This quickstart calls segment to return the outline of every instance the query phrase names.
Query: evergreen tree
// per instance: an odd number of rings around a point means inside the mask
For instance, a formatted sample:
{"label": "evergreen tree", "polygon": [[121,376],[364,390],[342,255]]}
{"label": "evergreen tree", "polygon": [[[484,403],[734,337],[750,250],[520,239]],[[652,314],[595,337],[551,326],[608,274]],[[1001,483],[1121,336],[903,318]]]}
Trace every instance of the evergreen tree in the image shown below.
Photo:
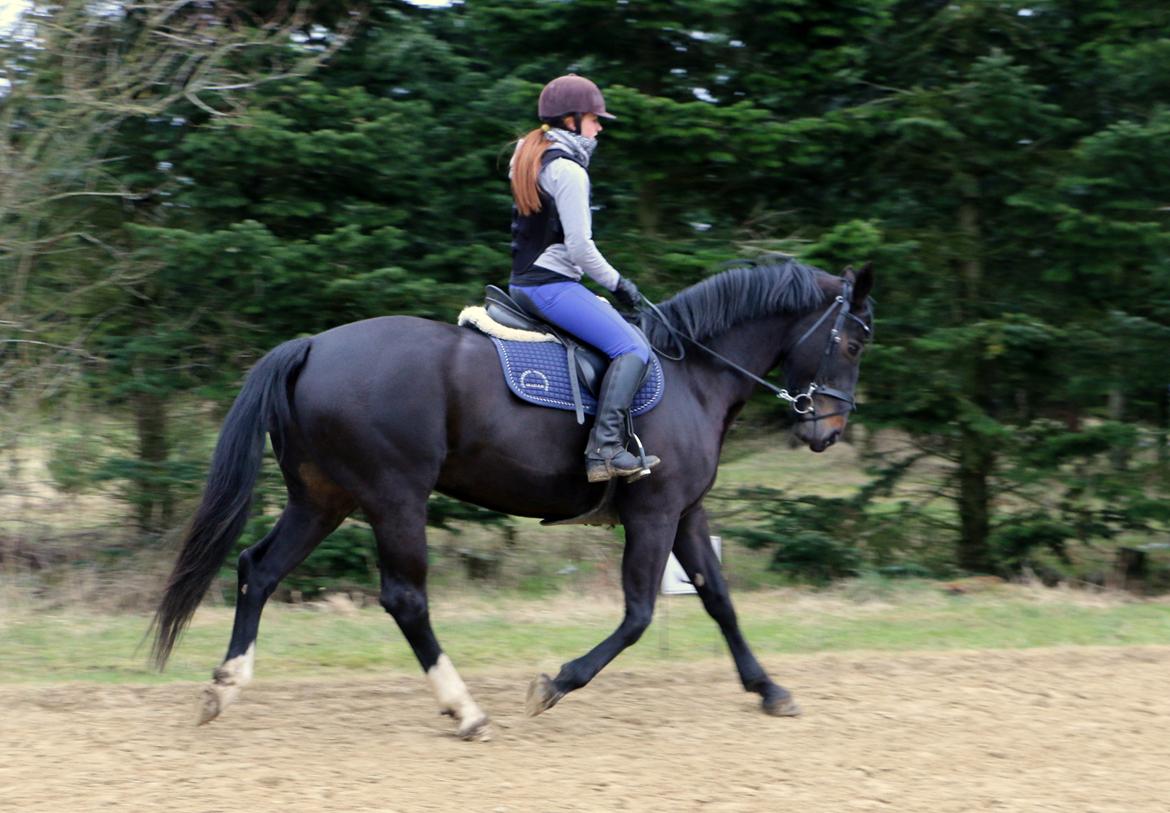
{"label": "evergreen tree", "polygon": [[[74,101],[38,98],[26,88],[59,86],[67,60],[11,51],[5,63],[16,88],[4,110],[8,154],[46,171],[0,189],[12,215],[2,222],[5,318],[28,338],[76,351],[88,383],[107,403],[134,407],[138,449],[105,469],[130,484],[143,526],[164,525],[192,462],[173,450],[186,428],[172,425],[175,399],[194,396],[226,405],[240,375],[260,353],[285,338],[388,312],[449,318],[485,284],[507,281],[510,201],[505,171],[514,138],[536,125],[535,101],[543,81],[572,70],[598,80],[619,119],[607,125],[593,163],[597,239],[607,257],[657,299],[747,253],[787,249],[832,270],[872,258],[880,270],[878,341],[864,367],[861,421],[900,432],[914,452],[877,464],[873,482],[846,506],[806,501],[772,530],[801,526],[816,511],[846,510],[854,527],[882,528],[865,536],[870,561],[897,565],[895,545],[880,535],[918,535],[903,546],[975,571],[1021,568],[1040,549],[1071,557],[1068,542],[1164,529],[1168,365],[1163,359],[1170,305],[1165,190],[1170,189],[1170,49],[1165,8],[1152,4],[1055,0],[962,3],[856,0],[517,3],[491,0],[435,8],[378,0],[363,27],[346,40],[347,3],[316,6],[318,26],[298,25],[223,70],[272,80],[202,83],[194,93],[108,118],[75,116]],[[929,459],[945,473],[931,506],[898,505],[896,523],[872,523],[889,505],[896,481]],[[20,363],[5,349],[0,375],[28,372],[28,345]],[[274,70],[305,59],[324,61],[320,70]],[[838,548],[825,537],[799,555]],[[280,7],[255,3],[256,20]],[[108,43],[131,42],[114,25]]]}

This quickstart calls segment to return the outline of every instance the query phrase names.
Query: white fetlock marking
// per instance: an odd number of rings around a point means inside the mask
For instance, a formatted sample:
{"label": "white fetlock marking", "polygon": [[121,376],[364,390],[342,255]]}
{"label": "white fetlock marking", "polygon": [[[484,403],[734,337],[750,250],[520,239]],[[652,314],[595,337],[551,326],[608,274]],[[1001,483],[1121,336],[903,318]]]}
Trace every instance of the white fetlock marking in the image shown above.
{"label": "white fetlock marking", "polygon": [[255,650],[254,641],[244,654],[228,660],[214,670],[212,683],[205,687],[200,699],[197,723],[202,724],[212,721],[239,697],[242,688],[252,680]]}
{"label": "white fetlock marking", "polygon": [[487,717],[472,698],[465,685],[449,658],[444,654],[440,654],[438,660],[427,672],[427,677],[441,710],[450,712],[462,723],[473,724]]}
{"label": "white fetlock marking", "polygon": [[215,683],[224,686],[233,686],[241,688],[251,682],[253,675],[255,648],[255,642],[253,642],[243,655],[225,661],[215,673]]}

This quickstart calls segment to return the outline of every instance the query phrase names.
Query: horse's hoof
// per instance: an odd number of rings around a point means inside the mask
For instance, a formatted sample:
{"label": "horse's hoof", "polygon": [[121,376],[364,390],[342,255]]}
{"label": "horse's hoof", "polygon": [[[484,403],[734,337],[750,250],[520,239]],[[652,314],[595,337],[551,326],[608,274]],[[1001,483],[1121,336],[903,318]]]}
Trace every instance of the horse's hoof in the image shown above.
{"label": "horse's hoof", "polygon": [[533,717],[551,708],[563,697],[564,693],[557,690],[553,681],[548,675],[542,673],[539,677],[533,680],[528,689],[526,701],[526,712],[528,716]]}
{"label": "horse's hoof", "polygon": [[203,725],[213,720],[218,717],[223,707],[221,703],[219,694],[214,687],[204,687],[202,691],[197,710],[196,725]]}
{"label": "horse's hoof", "polygon": [[485,715],[469,723],[462,723],[456,732],[457,736],[466,741],[488,742],[492,739],[492,732],[489,718]]}
{"label": "horse's hoof", "polygon": [[198,707],[196,725],[203,725],[215,719],[230,705],[238,699],[241,689],[237,686],[220,685],[217,682],[203,688]]}
{"label": "horse's hoof", "polygon": [[802,711],[789,694],[786,693],[770,701],[766,699],[762,702],[762,709],[767,714],[778,717],[794,717],[801,716]]}

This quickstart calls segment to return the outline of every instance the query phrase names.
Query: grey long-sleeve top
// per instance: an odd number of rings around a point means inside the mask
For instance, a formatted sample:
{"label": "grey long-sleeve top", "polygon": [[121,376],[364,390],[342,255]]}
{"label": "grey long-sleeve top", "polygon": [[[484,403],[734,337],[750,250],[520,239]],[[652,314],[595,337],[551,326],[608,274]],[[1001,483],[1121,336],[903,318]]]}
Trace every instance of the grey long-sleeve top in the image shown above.
{"label": "grey long-sleeve top", "polygon": [[534,264],[577,281],[586,274],[607,290],[614,291],[621,277],[599,251],[592,238],[590,199],[590,180],[586,169],[571,160],[557,157],[541,171],[539,182],[542,189],[554,199],[564,235],[564,242],[550,245]]}

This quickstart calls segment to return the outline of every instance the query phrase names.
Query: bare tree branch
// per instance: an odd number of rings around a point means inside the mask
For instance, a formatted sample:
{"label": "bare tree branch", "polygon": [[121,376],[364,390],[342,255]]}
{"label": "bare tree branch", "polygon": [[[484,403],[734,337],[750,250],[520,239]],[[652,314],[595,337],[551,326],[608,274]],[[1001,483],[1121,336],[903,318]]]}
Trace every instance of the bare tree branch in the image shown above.
{"label": "bare tree branch", "polygon": [[[18,391],[34,401],[48,396],[73,379],[80,363],[95,363],[95,355],[85,348],[94,324],[73,324],[71,303],[102,288],[118,289],[124,296],[141,297],[140,285],[156,270],[135,259],[122,222],[141,215],[141,205],[160,191],[128,188],[115,174],[121,155],[111,154],[111,146],[126,121],[173,115],[188,104],[221,119],[243,110],[243,94],[255,87],[308,74],[344,46],[363,21],[366,8],[357,5],[331,29],[314,37],[314,2],[280,2],[264,17],[257,16],[245,3],[196,0],[131,0],[100,5],[87,0],[62,0],[56,4],[31,6],[17,35],[0,43],[0,244],[0,328],[20,334],[0,341],[0,403],[7,403]],[[52,296],[30,296],[44,275],[53,275]],[[110,202],[127,204],[115,210]]]}

